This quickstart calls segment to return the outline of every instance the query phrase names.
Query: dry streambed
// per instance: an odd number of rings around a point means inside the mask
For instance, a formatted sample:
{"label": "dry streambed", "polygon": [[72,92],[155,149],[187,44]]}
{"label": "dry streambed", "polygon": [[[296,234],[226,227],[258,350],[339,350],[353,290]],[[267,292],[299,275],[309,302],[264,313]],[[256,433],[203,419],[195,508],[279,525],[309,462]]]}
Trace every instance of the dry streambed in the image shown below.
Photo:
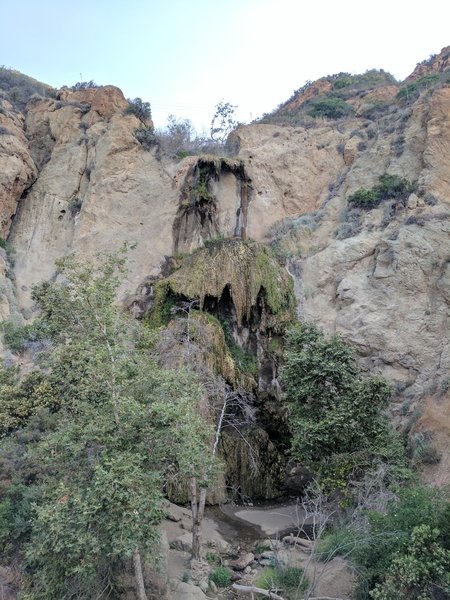
{"label": "dry streambed", "polygon": [[[171,599],[184,600],[211,598],[235,598],[238,591],[218,588],[210,579],[210,575],[219,565],[228,568],[233,582],[243,586],[252,586],[261,580],[261,573],[275,565],[302,568],[310,583],[314,583],[310,596],[325,596],[344,599],[349,598],[353,584],[353,577],[345,561],[336,558],[325,564],[315,559],[313,542],[298,537],[299,524],[304,522],[304,514],[296,503],[251,507],[239,507],[228,505],[207,509],[203,530],[203,554],[206,559],[204,563],[191,565],[190,552],[192,546],[190,528],[190,511],[171,504],[171,517],[166,523],[165,529],[169,544],[168,574],[171,585]],[[242,595],[243,600],[252,596]],[[297,598],[304,598],[302,593]]]}

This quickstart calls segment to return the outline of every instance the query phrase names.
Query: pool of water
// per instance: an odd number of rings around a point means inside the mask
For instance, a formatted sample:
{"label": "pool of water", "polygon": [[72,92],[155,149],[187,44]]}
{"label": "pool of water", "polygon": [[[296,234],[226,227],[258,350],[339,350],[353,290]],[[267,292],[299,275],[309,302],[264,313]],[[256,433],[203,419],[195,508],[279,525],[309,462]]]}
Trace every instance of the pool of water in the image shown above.
{"label": "pool of water", "polygon": [[292,502],[265,503],[254,506],[238,506],[231,504],[206,508],[205,515],[214,521],[218,530],[226,541],[246,547],[252,546],[257,541],[269,537],[282,537],[293,532],[297,533],[304,520],[304,512],[298,504]]}

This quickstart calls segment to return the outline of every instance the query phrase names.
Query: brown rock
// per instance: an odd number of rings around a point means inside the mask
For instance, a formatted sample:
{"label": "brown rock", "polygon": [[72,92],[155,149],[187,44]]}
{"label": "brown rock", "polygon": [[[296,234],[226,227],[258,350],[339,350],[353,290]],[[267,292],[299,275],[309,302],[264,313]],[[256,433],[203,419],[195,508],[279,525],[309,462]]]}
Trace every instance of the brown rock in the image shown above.
{"label": "brown rock", "polygon": [[233,569],[237,571],[243,571],[254,561],[255,557],[253,553],[249,552],[241,555],[237,560],[230,561],[229,566]]}

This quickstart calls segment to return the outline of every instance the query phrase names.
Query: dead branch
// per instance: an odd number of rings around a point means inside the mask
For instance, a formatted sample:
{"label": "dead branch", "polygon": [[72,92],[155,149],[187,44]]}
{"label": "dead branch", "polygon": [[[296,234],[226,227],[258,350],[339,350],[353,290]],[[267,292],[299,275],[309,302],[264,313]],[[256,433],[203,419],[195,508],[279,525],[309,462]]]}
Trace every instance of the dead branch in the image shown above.
{"label": "dead branch", "polygon": [[239,593],[244,594],[259,594],[267,597],[272,600],[285,600],[280,596],[271,590],[267,590],[253,586],[246,586],[238,584],[233,584],[231,587]]}

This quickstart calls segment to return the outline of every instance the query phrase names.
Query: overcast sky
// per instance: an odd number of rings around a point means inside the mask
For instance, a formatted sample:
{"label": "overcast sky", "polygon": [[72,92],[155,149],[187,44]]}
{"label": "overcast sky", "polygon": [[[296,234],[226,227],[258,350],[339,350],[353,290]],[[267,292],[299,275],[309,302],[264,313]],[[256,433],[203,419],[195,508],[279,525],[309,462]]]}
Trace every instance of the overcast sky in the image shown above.
{"label": "overcast sky", "polygon": [[13,68],[54,86],[71,85],[80,80],[94,80],[99,84],[114,84],[121,88],[127,97],[140,97],[151,103],[153,118],[157,127],[163,126],[169,114],[191,119],[198,129],[207,128],[217,103],[222,99],[238,106],[237,115],[240,120],[247,121],[273,109],[307,81],[341,71],[360,73],[372,68],[382,68],[403,80],[417,64],[450,43],[450,4],[444,0],[417,1],[413,0],[318,0],[0,0],[0,65]]}

